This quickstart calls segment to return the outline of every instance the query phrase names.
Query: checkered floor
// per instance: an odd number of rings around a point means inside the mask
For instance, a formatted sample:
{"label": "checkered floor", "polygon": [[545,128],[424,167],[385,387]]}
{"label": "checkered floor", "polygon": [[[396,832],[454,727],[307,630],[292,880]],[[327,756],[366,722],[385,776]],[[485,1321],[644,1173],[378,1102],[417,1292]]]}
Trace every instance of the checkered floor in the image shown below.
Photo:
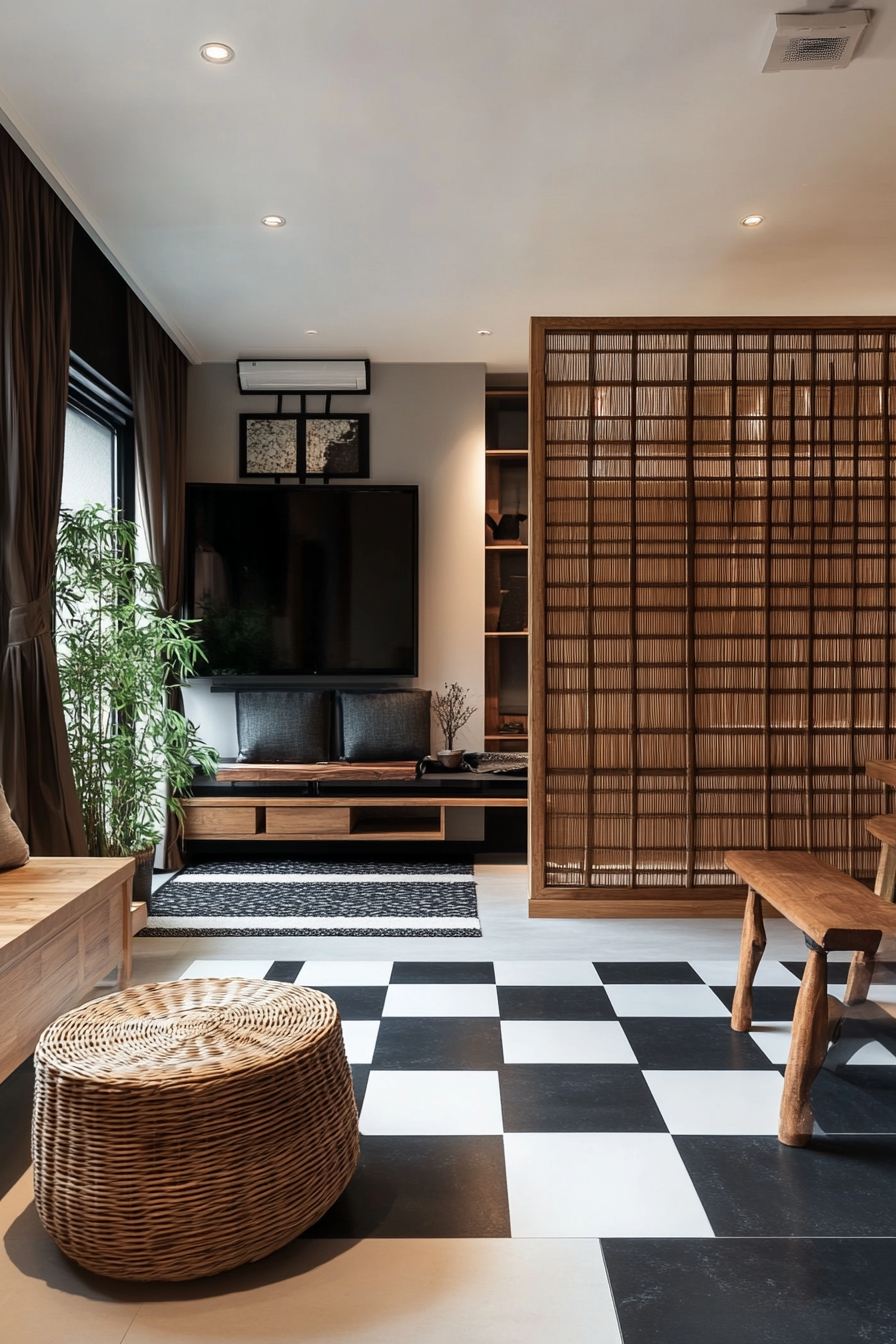
{"label": "checkered floor", "polygon": [[[245,975],[314,986],[329,992],[339,1006],[358,1099],[362,1145],[358,1170],[343,1198],[307,1235],[318,1237],[606,1237],[611,1260],[626,1253],[613,1238],[855,1238],[896,1236],[896,965],[879,965],[868,1005],[850,1011],[812,1093],[819,1134],[809,1149],[784,1149],[774,1137],[801,963],[762,962],[757,980],[753,1033],[733,1034],[728,1019],[736,975],[735,962],[450,962],[197,960],[184,976]],[[842,992],[847,966],[830,965],[831,993]]]}

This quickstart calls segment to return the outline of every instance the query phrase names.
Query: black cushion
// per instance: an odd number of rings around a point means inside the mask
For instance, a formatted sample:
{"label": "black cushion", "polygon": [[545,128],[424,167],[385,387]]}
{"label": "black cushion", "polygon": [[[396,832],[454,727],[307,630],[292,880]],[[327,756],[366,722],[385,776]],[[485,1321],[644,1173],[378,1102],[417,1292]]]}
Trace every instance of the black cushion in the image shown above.
{"label": "black cushion", "polygon": [[325,692],[310,690],[272,691],[245,691],[236,693],[239,762],[313,764],[329,759],[329,743],[330,696]]}
{"label": "black cushion", "polygon": [[337,691],[337,701],[341,719],[342,758],[351,761],[419,760],[430,752],[430,691],[416,689],[375,692]]}

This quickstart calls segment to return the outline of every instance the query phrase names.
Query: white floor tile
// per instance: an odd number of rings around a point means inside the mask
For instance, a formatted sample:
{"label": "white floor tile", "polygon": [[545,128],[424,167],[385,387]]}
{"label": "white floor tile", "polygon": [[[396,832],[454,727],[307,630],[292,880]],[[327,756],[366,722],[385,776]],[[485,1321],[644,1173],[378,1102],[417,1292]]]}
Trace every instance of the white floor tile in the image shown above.
{"label": "white floor tile", "polygon": [[753,1023],[750,1033],[751,1038],[774,1065],[786,1065],[790,1046],[792,1023],[788,1021],[775,1022],[765,1021]]}
{"label": "white floor tile", "polygon": [[411,984],[407,985],[391,985],[387,991],[383,1017],[406,1016],[435,1017],[498,1017],[499,1011],[496,987],[490,984],[444,984],[440,985]]}
{"label": "white floor tile", "polygon": [[263,979],[272,965],[272,959],[260,960],[247,960],[199,959],[192,962],[179,978],[183,979],[202,978],[238,978]]}
{"label": "white floor tile", "polygon": [[[728,961],[691,961],[692,967],[707,985],[724,986],[734,986],[737,982],[738,961],[734,960]],[[779,962],[774,960],[762,960],[758,968],[754,982],[755,987],[777,987],[781,986],[798,987],[801,979]]]}
{"label": "white floor tile", "polygon": [[550,1063],[571,1064],[636,1064],[637,1060],[620,1023],[587,1021],[502,1021],[501,1026],[504,1062],[508,1064]]}
{"label": "white floor tile", "polygon": [[495,983],[505,986],[569,986],[600,985],[601,981],[592,963],[588,961],[495,961]]}
{"label": "white floor tile", "polygon": [[868,1001],[883,1005],[886,1004],[896,1004],[896,984],[878,983],[876,982],[871,985],[868,995]]}
{"label": "white floor tile", "polygon": [[652,985],[618,984],[606,986],[606,991],[614,1010],[619,1017],[730,1017],[730,1011],[716,994],[706,985],[680,984],[660,984]]}
{"label": "white floor tile", "polygon": [[392,961],[337,961],[307,960],[304,964],[296,982],[301,985],[321,987],[354,986],[383,986],[388,985],[392,970]]}
{"label": "white floor tile", "polygon": [[371,1071],[360,1118],[361,1135],[493,1135],[503,1133],[503,1124],[498,1074],[490,1071]]}
{"label": "white floor tile", "polygon": [[504,1140],[512,1236],[519,1237],[713,1237],[712,1228],[670,1134],[571,1133],[551,1134],[516,1133],[505,1135]]}
{"label": "white floor tile", "polygon": [[736,1070],[728,1071],[645,1071],[644,1076],[671,1134],[730,1135],[777,1134],[783,1079],[780,1073],[771,1069],[767,1071]]}
{"label": "white floor tile", "polygon": [[875,1066],[896,1066],[896,1056],[880,1042],[871,1040],[859,1048],[844,1062],[848,1065]]}
{"label": "white floor tile", "polygon": [[361,1020],[342,1021],[342,1028],[347,1058],[350,1064],[366,1065],[371,1063],[380,1024],[378,1020],[369,1021]]}

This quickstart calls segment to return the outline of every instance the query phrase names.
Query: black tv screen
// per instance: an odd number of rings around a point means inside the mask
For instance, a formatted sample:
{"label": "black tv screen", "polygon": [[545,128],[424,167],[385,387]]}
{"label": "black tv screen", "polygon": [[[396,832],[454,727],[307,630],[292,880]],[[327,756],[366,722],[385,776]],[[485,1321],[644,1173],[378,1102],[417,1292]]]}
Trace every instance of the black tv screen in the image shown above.
{"label": "black tv screen", "polygon": [[187,485],[186,514],[186,588],[188,615],[197,620],[208,659],[207,675],[328,674],[417,675],[417,488],[376,486],[212,485]]}

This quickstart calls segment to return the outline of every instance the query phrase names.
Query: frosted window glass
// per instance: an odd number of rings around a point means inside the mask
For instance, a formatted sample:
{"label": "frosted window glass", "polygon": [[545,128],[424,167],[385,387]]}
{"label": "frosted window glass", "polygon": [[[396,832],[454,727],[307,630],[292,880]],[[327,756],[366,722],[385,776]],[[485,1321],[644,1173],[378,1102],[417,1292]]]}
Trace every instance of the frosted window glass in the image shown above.
{"label": "frosted window glass", "polygon": [[115,436],[112,430],[69,406],[66,413],[62,499],[62,506],[76,510],[90,503],[99,503],[110,509],[114,506],[114,462]]}

